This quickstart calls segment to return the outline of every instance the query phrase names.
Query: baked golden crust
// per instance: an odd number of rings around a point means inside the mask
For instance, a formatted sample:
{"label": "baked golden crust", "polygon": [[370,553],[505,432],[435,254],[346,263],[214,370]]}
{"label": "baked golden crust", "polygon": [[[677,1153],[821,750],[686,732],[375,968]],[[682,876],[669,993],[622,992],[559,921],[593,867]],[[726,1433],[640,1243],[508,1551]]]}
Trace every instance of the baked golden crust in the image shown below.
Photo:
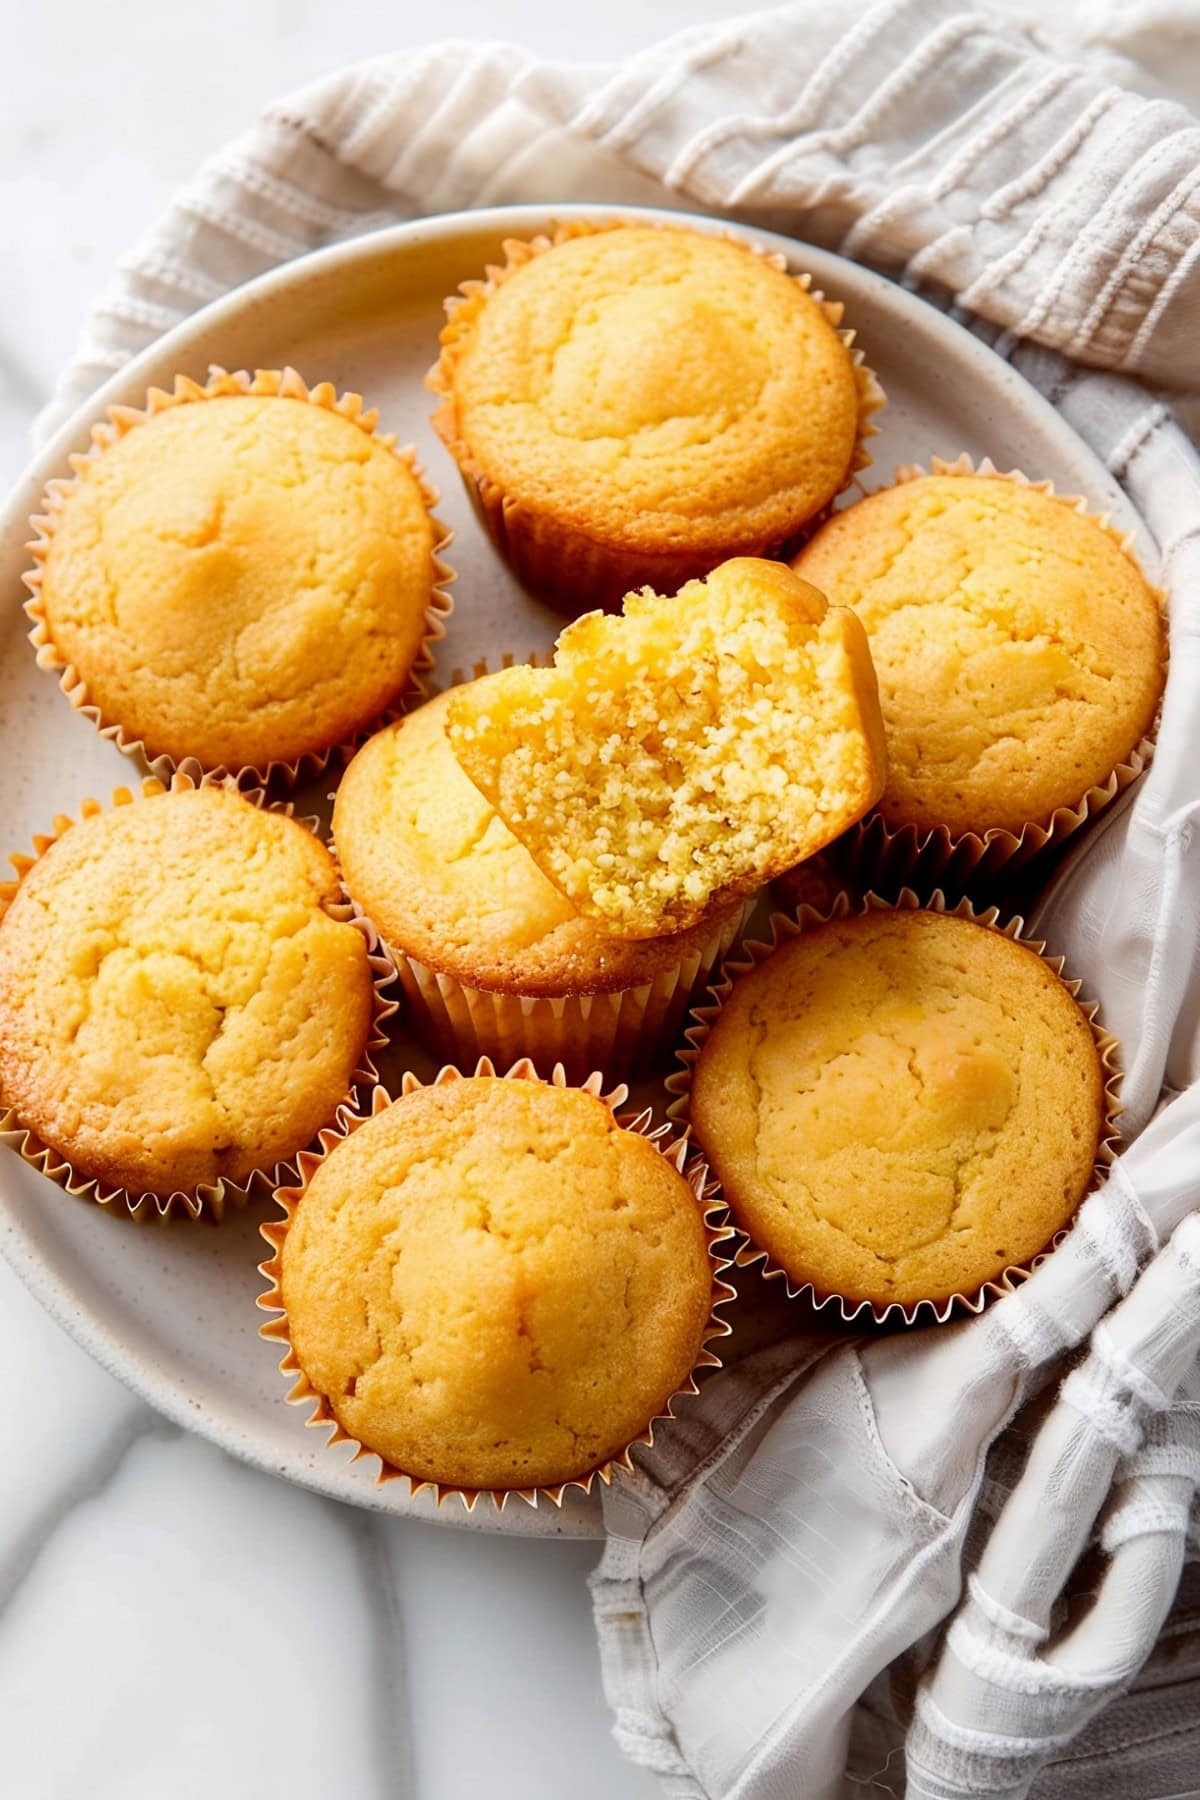
{"label": "baked golden crust", "polygon": [[429,627],[426,614],[443,568],[435,561],[436,528],[416,470],[355,417],[284,393],[195,391],[191,399],[150,412],[78,465],[50,519],[36,606],[58,658],[75,671],[102,720],[143,744],[148,757],[195,758],[206,769],[266,768],[346,741],[389,706],[403,690]]}
{"label": "baked golden crust", "polygon": [[363,933],[326,910],[340,897],[336,871],[326,849],[303,826],[219,787],[161,794],[94,815],[71,827],[28,871],[0,924],[0,1095],[22,1124],[80,1173],[138,1194],[188,1192],[223,1178],[238,1182],[303,1148],[348,1096],[368,1039],[373,1009],[372,977]]}
{"label": "baked golden crust", "polygon": [[305,1375],[349,1434],[411,1477],[467,1489],[551,1487],[581,1477],[622,1452],[683,1384],[698,1360],[712,1305],[713,1279],[701,1209],[685,1178],[645,1138],[617,1126],[608,1108],[590,1094],[527,1080],[484,1076],[412,1091],[334,1147],[309,1182],[282,1246],[280,1286],[292,1349]]}
{"label": "baked golden crust", "polygon": [[1105,1075],[1091,1025],[1062,982],[1034,950],[970,920],[926,912],[882,910],[805,929],[736,980],[703,1045],[693,1073],[690,1108],[694,1130],[740,1226],[792,1278],[825,1293],[882,1306],[971,1295],[985,1282],[1037,1255],[1071,1218],[1090,1184],[1106,1121]]}
{"label": "baked golden crust", "polygon": [[507,262],[453,303],[430,384],[442,401],[433,423],[479,496],[493,537],[536,589],[566,605],[574,580],[582,589],[576,613],[647,581],[673,589],[732,555],[762,553],[787,541],[837,494],[866,459],[861,447],[879,391],[837,330],[842,310],[809,293],[805,283],[740,241],[679,227],[618,223],[564,227],[550,239],[505,244]]}
{"label": "baked golden crust", "polygon": [[1153,725],[1165,676],[1164,624],[1158,597],[1113,533],[1092,517],[1035,485],[994,475],[940,474],[911,479],[868,496],[829,520],[793,562],[798,573],[860,616],[870,640],[887,734],[889,777],[879,810],[888,826],[976,833],[1047,822],[1056,808],[1074,805],[1126,759]]}

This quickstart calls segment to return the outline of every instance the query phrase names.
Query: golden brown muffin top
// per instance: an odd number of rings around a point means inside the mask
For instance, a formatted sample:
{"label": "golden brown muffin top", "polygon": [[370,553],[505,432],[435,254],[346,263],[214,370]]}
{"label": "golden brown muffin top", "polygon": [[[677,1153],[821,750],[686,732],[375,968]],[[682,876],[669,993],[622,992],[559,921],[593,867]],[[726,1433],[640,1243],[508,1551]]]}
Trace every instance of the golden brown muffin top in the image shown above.
{"label": "golden brown muffin top", "polygon": [[940,475],[920,477],[868,496],[831,519],[794,561],[798,572],[821,587],[832,603],[853,607],[867,629],[887,731],[889,778],[879,809],[889,826],[947,827],[954,833],[1046,823],[1056,808],[1075,804],[1124,760],[1152,726],[1163,684],[1165,645],[1160,603],[1132,558],[1099,522],[1036,487],[999,477]]}
{"label": "golden brown muffin top", "polygon": [[876,801],[885,781],[882,725],[866,636],[853,612],[826,606],[823,596],[780,563],[735,558],[667,599],[645,590],[626,598],[623,616],[587,615],[562,633],[552,669],[513,668],[451,692],[446,725],[455,756],[507,825],[579,911],[629,939],[688,929],[717,904],[747,893],[830,842]]}
{"label": "golden brown muffin top", "polygon": [[161,794],[94,815],[71,827],[27,873],[0,924],[0,1095],[26,1125],[84,1175],[160,1196],[269,1167],[306,1144],[346,1097],[367,1041],[373,1005],[372,980],[363,934],[326,911],[340,897],[335,869],[327,851],[304,827],[221,788]]}
{"label": "golden brown muffin top", "polygon": [[685,1178],[643,1137],[618,1127],[607,1107],[588,1093],[527,1080],[478,1077],[414,1090],[353,1133],[315,1170],[282,1246],[281,1290],[293,1348],[306,1375],[347,1431],[407,1475],[469,1489],[551,1486],[586,1474],[624,1450],[683,1383],[696,1364],[711,1307],[712,1279],[701,1210]]}
{"label": "golden brown muffin top", "polygon": [[78,670],[104,719],[144,742],[150,756],[194,757],[206,768],[264,767],[342,742],[386,709],[404,687],[426,630],[425,612],[435,586],[434,529],[415,473],[393,450],[350,418],[289,396],[233,394],[168,407],[152,414],[80,466],[78,482],[68,490],[45,557],[41,594],[49,634],[61,655]]}
{"label": "golden brown muffin top", "polygon": [[702,947],[737,910],[737,902],[709,914],[690,930],[671,937],[623,941],[577,913],[562,892],[550,882],[456,762],[444,729],[449,694],[443,694],[372,737],[356,755],[337,790],[333,826],[346,886],[392,947],[477,989],[542,996],[609,992],[645,983]]}
{"label": "golden brown muffin top", "polygon": [[509,269],[490,291],[473,293],[452,312],[430,385],[446,397],[434,423],[460,460],[526,506],[601,541],[648,551],[759,548],[784,541],[841,489],[855,463],[864,402],[862,378],[823,306],[792,276],[740,242],[683,228],[631,224],[576,233]]}
{"label": "golden brown muffin top", "polygon": [[811,1282],[818,1291],[883,1305],[969,1294],[1009,1266],[1027,1263],[1068,1222],[1089,1186],[1105,1119],[1104,1073],[1092,1029],[1065,986],[1033,950],[966,919],[914,911],[876,912],[807,929],[738,979],[696,1061],[691,1096],[693,1126],[741,1226],[796,1282]]}

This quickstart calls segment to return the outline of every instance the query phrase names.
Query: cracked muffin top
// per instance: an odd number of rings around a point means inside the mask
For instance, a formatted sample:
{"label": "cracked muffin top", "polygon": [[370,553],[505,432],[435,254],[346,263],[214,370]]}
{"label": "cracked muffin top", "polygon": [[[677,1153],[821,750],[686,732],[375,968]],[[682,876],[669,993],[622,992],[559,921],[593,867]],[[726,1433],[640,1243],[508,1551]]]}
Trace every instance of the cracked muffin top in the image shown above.
{"label": "cracked muffin top", "polygon": [[879,810],[889,826],[947,827],[954,833],[1048,823],[1056,808],[1076,805],[1091,786],[1102,784],[1152,727],[1164,680],[1164,626],[1158,597],[1115,534],[1094,518],[1038,487],[997,476],[942,474],[908,480],[864,498],[827,521],[793,563],[834,604],[853,607],[868,632],[886,728],[889,776]]}
{"label": "cracked muffin top", "polygon": [[225,394],[207,398],[151,412],[96,455],[82,459],[54,514],[43,564],[40,605],[53,646],[81,677],[103,720],[144,742],[148,756],[193,757],[205,768],[264,768],[342,743],[388,708],[405,686],[427,628],[425,613],[436,583],[435,533],[419,478],[389,443],[337,411],[284,394]]}
{"label": "cracked muffin top", "polygon": [[327,911],[341,896],[329,852],[304,827],[221,788],[162,793],[86,817],[54,842],[23,878],[0,924],[0,1098],[37,1137],[63,1155],[78,1173],[126,1188],[131,1194],[187,1192],[224,1176],[236,1182],[291,1155],[310,1141],[349,1093],[371,1029],[373,983],[363,934]]}
{"label": "cracked muffin top", "polygon": [[790,538],[840,491],[860,462],[866,413],[879,402],[872,380],[859,369],[836,327],[842,311],[815,298],[800,280],[742,242],[688,228],[634,223],[563,226],[555,240],[505,244],[508,262],[449,304],[441,356],[428,381],[442,402],[433,422],[465,473],[545,528],[585,557],[603,550],[643,558],[643,579],[655,578],[654,557],[690,556],[697,574],[729,555],[759,553]]}
{"label": "cracked muffin top", "polygon": [[696,1061],[691,1092],[692,1125],[740,1225],[795,1282],[810,1282],[819,1292],[882,1305],[969,1295],[1008,1267],[1026,1264],[1069,1222],[1090,1184],[1106,1117],[1104,1069],[1091,1026],[1066,987],[1034,950],[970,920],[926,912],[878,911],[805,929],[736,981]]}
{"label": "cracked muffin top", "polygon": [[738,901],[709,911],[689,932],[632,941],[616,937],[582,916],[540,869],[454,758],[444,727],[450,693],[444,693],[372,737],[355,757],[338,788],[332,825],[346,886],[393,948],[476,989],[550,997],[567,994],[612,992],[651,980],[707,945],[715,929],[739,912]]}
{"label": "cracked muffin top", "polygon": [[414,1090],[338,1143],[311,1177],[282,1245],[280,1286],[294,1355],[346,1431],[399,1470],[417,1478],[472,1490],[551,1486],[585,1475],[623,1451],[682,1385],[697,1362],[711,1308],[712,1276],[701,1210],[688,1182],[644,1137],[619,1127],[606,1106],[588,1093],[518,1078],[472,1077]]}
{"label": "cracked muffin top", "polygon": [[820,850],[865,813],[882,791],[885,775],[882,725],[874,673],[862,625],[847,608],[827,607],[822,595],[779,562],[738,557],[667,598],[646,590],[626,596],[623,616],[587,615],[563,631],[552,668],[513,667],[450,692],[446,717],[451,749],[473,782],[577,910],[629,939],[689,929],[716,904],[728,903]]}

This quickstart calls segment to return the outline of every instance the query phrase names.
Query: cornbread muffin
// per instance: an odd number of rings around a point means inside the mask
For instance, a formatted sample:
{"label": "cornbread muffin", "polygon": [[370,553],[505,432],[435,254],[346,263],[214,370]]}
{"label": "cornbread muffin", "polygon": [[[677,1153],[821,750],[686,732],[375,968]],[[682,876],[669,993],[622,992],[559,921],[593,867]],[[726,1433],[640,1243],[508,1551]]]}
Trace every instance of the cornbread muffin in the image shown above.
{"label": "cornbread muffin", "polygon": [[[507,1065],[524,1053],[548,1071],[557,1060],[582,1079],[595,1068],[644,1069],[667,1057],[694,990],[706,984],[714,963],[736,935],[743,911],[737,901],[716,909],[690,930],[672,937],[622,941],[581,916],[536,865],[457,764],[444,731],[448,697],[445,693],[368,740],[351,764],[335,796],[334,831],[346,886],[388,943],[416,1018],[451,1056],[492,1054]],[[591,1006],[562,1004],[570,998],[604,997]]]}
{"label": "cornbread muffin", "polygon": [[964,918],[917,911],[877,911],[805,930],[737,979],[701,1049],[693,1074],[690,1105],[693,1127],[741,1228],[798,1284],[880,1306],[970,1295],[988,1280],[1036,1255],[1071,1218],[1090,1185],[1106,1117],[1104,1068],[1089,1021],[1050,967],[1030,948]]}
{"label": "cornbread muffin", "polygon": [[579,912],[630,939],[687,930],[715,905],[748,892],[826,845],[871,806],[882,791],[885,773],[882,727],[870,655],[859,621],[776,563],[737,558],[667,599],[648,590],[626,597],[624,617],[587,616],[562,633],[552,669],[513,668],[451,693],[446,724],[455,756],[510,829]]}
{"label": "cornbread muffin", "polygon": [[77,467],[77,479],[52,501],[34,603],[57,665],[73,667],[103,723],[144,745],[147,757],[194,758],[206,769],[265,768],[343,743],[387,708],[405,688],[429,626],[426,616],[440,571],[434,556],[437,533],[417,472],[360,418],[283,393],[218,392],[192,387],[186,400],[140,416]]}
{"label": "cornbread muffin", "polygon": [[433,423],[458,463],[498,546],[534,591],[574,614],[596,605],[615,605],[628,589],[649,581],[669,592],[735,554],[760,554],[783,544],[828,504],[862,463],[867,414],[882,397],[837,330],[842,308],[825,304],[776,262],[738,241],[680,227],[632,224],[563,227],[554,239],[504,245],[508,263],[449,303],[442,353],[428,383],[442,399]]}
{"label": "cornbread muffin", "polygon": [[0,1098],[26,1128],[68,1160],[76,1172],[136,1193],[167,1195],[226,1178],[236,1183],[303,1147],[348,1096],[371,1029],[373,986],[364,936],[326,910],[340,897],[336,873],[327,851],[304,827],[219,787],[160,794],[87,817],[54,842],[23,879],[0,924]]}
{"label": "cornbread muffin", "polygon": [[698,1360],[711,1308],[713,1282],[701,1209],[686,1179],[646,1139],[617,1125],[607,1107],[588,1093],[527,1080],[480,1077],[417,1088],[336,1145],[312,1176],[281,1247],[280,1289],[292,1347],[304,1374],[347,1432],[406,1475],[468,1490],[552,1486],[585,1476],[623,1452],[684,1383]]}
{"label": "cornbread muffin", "polygon": [[1152,726],[1164,681],[1164,630],[1159,601],[1130,555],[1101,523],[1038,487],[997,476],[938,474],[902,482],[857,502],[824,525],[793,565],[838,605],[853,606],[869,634],[887,732],[889,775],[879,810],[887,826],[977,833],[1047,823],[1057,808],[1075,805],[1125,760]]}

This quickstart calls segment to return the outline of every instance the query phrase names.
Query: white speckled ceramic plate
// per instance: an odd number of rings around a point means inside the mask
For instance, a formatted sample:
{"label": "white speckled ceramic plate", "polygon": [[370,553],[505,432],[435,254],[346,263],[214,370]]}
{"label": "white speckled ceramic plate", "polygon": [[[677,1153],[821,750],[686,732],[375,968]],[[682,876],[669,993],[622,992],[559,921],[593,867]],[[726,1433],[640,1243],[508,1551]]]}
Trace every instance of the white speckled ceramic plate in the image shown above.
{"label": "white speckled ceramic plate", "polygon": [[[497,254],[502,237],[535,233],[554,219],[612,210],[564,206],[553,210],[523,207],[443,217],[395,228],[298,260],[199,313],[120,373],[38,458],[8,503],[0,537],[0,749],[4,768],[1,852],[20,849],[60,811],[75,813],[84,795],[103,795],[140,773],[66,705],[53,675],[36,669],[22,608],[27,522],[47,478],[65,472],[68,453],[87,446],[89,424],[111,402],[139,403],[150,383],[168,386],[178,371],[202,378],[212,361],[231,368],[293,364],[307,377],[362,392],[403,440],[413,439],[444,500],[439,512],[454,526],[455,612],[438,662],[443,671],[509,650],[520,656],[553,641],[558,621],[516,588],[475,522],[451,462],[428,425],[432,402],[422,380],[435,355],[443,297]],[[258,1467],[347,1502],[482,1529],[536,1535],[599,1533],[599,1500],[569,1497],[561,1510],[514,1501],[503,1511],[408,1500],[402,1481],[376,1486],[372,1460],[352,1464],[348,1447],[330,1451],[286,1401],[275,1348],[257,1337],[261,1211],[231,1216],[222,1226],[138,1227],[67,1195],[8,1153],[0,1151],[0,1244],[28,1287],[90,1353],[152,1405]],[[896,286],[840,259],[767,233],[747,233],[811,272],[827,295],[839,298],[889,396],[871,452],[881,479],[900,461],[970,452],[1054,481],[1136,529],[1128,503],[1090,452],[1022,378],[959,327]],[[400,1040],[384,1074],[392,1079],[405,1061],[428,1073],[431,1059]]]}

